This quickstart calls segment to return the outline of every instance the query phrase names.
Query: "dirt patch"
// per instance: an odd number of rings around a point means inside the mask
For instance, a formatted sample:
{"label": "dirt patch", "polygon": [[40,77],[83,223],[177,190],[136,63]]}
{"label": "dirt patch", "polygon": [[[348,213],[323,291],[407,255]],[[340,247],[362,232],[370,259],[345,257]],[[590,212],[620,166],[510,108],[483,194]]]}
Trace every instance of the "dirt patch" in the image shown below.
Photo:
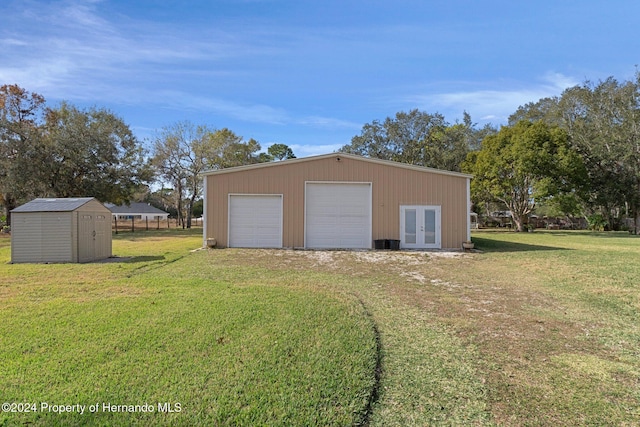
{"label": "dirt patch", "polygon": [[487,385],[487,392],[495,420],[509,424],[511,413],[519,410],[518,399],[527,399],[531,390],[545,389],[545,398],[528,406],[540,405],[539,411],[553,399],[563,398],[554,394],[553,379],[544,375],[554,357],[568,352],[598,354],[602,357],[610,357],[589,334],[599,326],[583,323],[568,315],[565,307],[541,286],[541,276],[523,266],[501,268],[493,268],[481,254],[460,252],[376,251],[322,251],[266,250],[245,252],[241,249],[237,255],[250,257],[253,262],[271,269],[285,268],[290,269],[324,271],[369,279],[377,291],[398,303],[420,308],[435,322],[447,325],[468,344],[477,348],[482,360],[478,360],[478,369]]}
{"label": "dirt patch", "polygon": [[[473,254],[456,251],[435,251],[431,252],[411,251],[334,251],[312,250],[269,250],[262,249],[251,251],[261,258],[269,258],[275,262],[272,266],[277,267],[278,265],[287,267],[296,266],[300,268],[321,267],[334,271],[338,270],[363,273],[369,271],[374,266],[404,274],[410,277],[433,259],[445,258],[450,259],[457,259],[474,256]],[[419,274],[415,276],[416,281],[422,281],[423,277]],[[416,271],[405,271],[407,266]]]}

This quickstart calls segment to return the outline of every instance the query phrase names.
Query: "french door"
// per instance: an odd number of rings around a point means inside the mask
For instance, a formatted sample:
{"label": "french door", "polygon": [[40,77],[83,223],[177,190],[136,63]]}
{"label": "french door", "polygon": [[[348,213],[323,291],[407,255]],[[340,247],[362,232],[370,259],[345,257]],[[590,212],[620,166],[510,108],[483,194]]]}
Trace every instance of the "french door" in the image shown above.
{"label": "french door", "polygon": [[400,226],[401,248],[414,249],[441,248],[441,206],[400,206]]}

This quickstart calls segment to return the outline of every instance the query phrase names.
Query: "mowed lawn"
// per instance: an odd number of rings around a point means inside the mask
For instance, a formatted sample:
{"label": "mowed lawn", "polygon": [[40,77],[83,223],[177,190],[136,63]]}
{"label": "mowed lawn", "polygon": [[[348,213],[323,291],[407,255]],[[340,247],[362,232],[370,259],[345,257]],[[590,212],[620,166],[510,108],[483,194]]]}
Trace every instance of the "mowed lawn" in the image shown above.
{"label": "mowed lawn", "polygon": [[[555,232],[516,233],[474,232],[477,253],[357,251],[311,251],[231,249],[191,251],[202,244],[198,231],[121,234],[114,238],[114,254],[132,258],[104,264],[66,265],[10,265],[9,239],[0,239],[0,401],[37,404],[37,413],[0,412],[0,425],[601,425],[640,425],[640,238],[621,233]],[[85,414],[42,412],[42,405],[86,405]]]}
{"label": "mowed lawn", "polygon": [[[1,251],[0,322],[0,402],[35,403],[35,412],[20,413],[0,412],[0,425],[278,425],[354,425],[364,420],[375,383],[376,345],[375,330],[361,303],[347,292],[332,292],[314,287],[313,278],[285,277],[254,269],[229,267],[223,260],[209,257],[206,251],[189,252],[201,245],[202,237],[196,232],[184,235],[153,234],[119,235],[114,242],[114,254],[135,257],[122,262],[78,265],[8,265],[8,248]],[[69,408],[75,412],[53,413],[62,405],[85,405],[84,414],[79,414],[80,407]],[[98,404],[91,414],[89,405]]]}

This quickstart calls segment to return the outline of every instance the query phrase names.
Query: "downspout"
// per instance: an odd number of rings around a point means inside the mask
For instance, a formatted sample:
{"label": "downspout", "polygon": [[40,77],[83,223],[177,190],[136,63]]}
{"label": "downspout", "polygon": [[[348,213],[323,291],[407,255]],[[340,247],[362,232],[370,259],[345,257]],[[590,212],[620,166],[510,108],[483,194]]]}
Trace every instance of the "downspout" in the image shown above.
{"label": "downspout", "polygon": [[470,218],[471,210],[471,206],[470,183],[470,179],[472,178],[466,178],[466,189],[467,207],[466,218],[467,228],[467,232],[466,241],[471,241],[471,222]]}
{"label": "downspout", "polygon": [[204,176],[203,183],[203,191],[204,195],[203,200],[203,214],[202,218],[203,224],[203,247],[207,248],[207,242],[206,240],[208,236],[207,229],[207,218],[208,214],[207,203],[207,186],[208,176]]}

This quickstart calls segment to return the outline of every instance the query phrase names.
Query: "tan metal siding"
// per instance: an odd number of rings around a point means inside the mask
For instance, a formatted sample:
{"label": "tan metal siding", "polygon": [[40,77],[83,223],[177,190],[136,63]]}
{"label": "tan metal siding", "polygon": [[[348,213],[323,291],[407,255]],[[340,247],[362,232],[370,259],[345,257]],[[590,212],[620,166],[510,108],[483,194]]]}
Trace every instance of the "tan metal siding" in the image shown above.
{"label": "tan metal siding", "polygon": [[12,217],[12,262],[16,263],[35,262],[74,262],[73,249],[72,212],[36,212],[34,213],[14,213]]}
{"label": "tan metal siding", "polygon": [[207,237],[216,238],[220,246],[227,246],[227,193],[257,194],[283,194],[283,247],[304,247],[304,181],[372,182],[372,236],[373,240],[382,238],[399,239],[400,216],[399,205],[440,205],[442,210],[442,248],[460,248],[462,241],[466,240],[467,208],[466,177],[440,174],[428,171],[408,169],[351,158],[343,158],[339,161],[333,157],[301,162],[287,163],[270,167],[241,170],[207,176]]}

